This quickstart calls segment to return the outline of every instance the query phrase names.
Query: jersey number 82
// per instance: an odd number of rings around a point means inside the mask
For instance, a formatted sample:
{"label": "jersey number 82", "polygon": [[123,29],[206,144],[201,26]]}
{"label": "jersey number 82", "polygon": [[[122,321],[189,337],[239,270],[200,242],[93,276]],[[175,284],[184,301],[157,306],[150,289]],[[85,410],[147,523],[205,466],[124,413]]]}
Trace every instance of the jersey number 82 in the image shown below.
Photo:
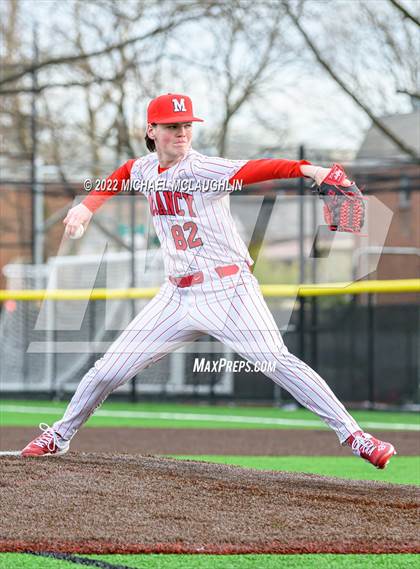
{"label": "jersey number 82", "polygon": [[196,223],[191,221],[184,223],[182,227],[179,225],[172,225],[171,230],[175,245],[176,249],[181,250],[185,250],[188,248],[195,248],[199,246],[203,245],[201,238],[196,236],[197,232],[197,227]]}

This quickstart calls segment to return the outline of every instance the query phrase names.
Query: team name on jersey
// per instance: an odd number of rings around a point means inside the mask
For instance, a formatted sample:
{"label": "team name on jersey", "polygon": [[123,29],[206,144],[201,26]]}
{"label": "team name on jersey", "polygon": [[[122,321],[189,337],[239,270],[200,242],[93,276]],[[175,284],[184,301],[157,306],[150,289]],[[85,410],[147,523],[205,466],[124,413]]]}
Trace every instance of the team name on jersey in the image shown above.
{"label": "team name on jersey", "polygon": [[185,216],[187,210],[189,217],[197,217],[193,207],[194,199],[193,195],[185,192],[165,190],[167,191],[156,191],[151,193],[147,196],[152,216],[162,215],[181,216]]}

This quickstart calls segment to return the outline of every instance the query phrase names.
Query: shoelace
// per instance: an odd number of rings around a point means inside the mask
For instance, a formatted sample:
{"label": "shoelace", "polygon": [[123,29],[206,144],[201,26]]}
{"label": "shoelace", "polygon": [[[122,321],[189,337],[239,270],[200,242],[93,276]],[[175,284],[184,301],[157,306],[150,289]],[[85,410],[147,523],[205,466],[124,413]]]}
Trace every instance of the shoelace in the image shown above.
{"label": "shoelace", "polygon": [[47,447],[50,452],[54,452],[55,448],[59,447],[57,435],[51,427],[45,423],[40,423],[39,427],[44,433],[38,437],[33,444],[42,448]]}
{"label": "shoelace", "polygon": [[356,435],[353,441],[351,446],[353,451],[360,453],[360,452],[364,452],[369,456],[372,454],[376,447],[370,438],[365,438],[365,435]]}

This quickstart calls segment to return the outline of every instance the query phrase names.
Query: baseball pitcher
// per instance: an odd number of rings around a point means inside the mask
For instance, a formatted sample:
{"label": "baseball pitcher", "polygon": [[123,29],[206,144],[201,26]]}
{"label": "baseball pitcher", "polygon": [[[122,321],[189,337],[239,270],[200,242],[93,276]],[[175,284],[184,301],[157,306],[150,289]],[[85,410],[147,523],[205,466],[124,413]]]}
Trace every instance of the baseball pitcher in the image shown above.
{"label": "baseball pitcher", "polygon": [[136,159],[129,160],[106,179],[113,185],[110,191],[93,192],[80,204],[70,209],[64,221],[66,234],[72,236],[88,225],[95,211],[106,201],[129,184],[146,197],[163,253],[167,278],[159,292],[135,318],[82,379],[62,418],[50,427],[41,423],[42,433],[22,450],[22,457],[60,456],[68,451],[71,439],[111,392],[172,351],[204,334],[209,334],[235,351],[252,364],[274,362],[274,366],[266,365],[268,377],[292,394],[297,401],[318,415],[336,434],[341,444],[350,446],[353,452],[381,470],[395,453],[394,445],[379,440],[362,430],[318,373],[288,351],[251,270],[253,261],[235,226],[229,207],[229,195],[237,182],[244,185],[280,178],[308,177],[313,179],[324,202],[324,215],[330,230],[359,232],[364,223],[364,202],[359,190],[338,164],[328,169],[307,162],[280,159],[236,160],[206,156],[192,149],[193,123],[203,121],[194,115],[191,99],[183,94],[166,94],[153,99],[148,106],[146,144],[150,154]]}

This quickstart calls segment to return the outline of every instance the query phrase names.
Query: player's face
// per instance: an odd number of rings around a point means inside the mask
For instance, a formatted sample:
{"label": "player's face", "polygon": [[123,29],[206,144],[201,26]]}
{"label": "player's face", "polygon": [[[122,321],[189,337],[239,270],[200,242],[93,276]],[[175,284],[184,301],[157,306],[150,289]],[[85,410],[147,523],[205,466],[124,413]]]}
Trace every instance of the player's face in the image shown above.
{"label": "player's face", "polygon": [[174,160],[182,158],[190,148],[192,137],[192,122],[184,122],[186,123],[160,124],[154,126],[149,125],[148,130],[148,134],[155,142],[157,153],[169,159]]}

